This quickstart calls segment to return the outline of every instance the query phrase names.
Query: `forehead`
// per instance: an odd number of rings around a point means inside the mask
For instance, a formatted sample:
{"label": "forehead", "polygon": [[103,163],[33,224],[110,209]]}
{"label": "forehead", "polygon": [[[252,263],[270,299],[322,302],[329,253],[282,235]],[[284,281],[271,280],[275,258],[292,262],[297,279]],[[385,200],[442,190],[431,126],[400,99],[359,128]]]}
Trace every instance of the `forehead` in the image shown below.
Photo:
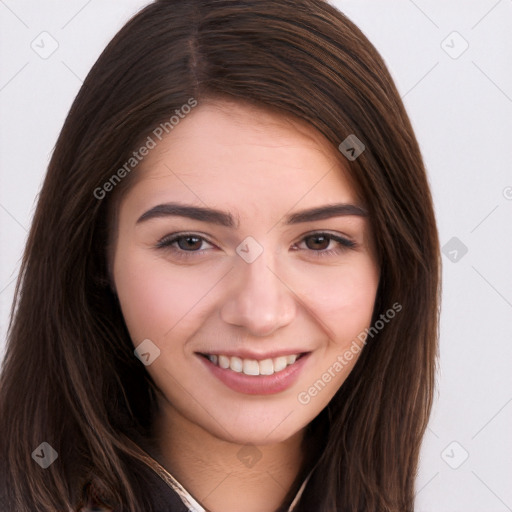
{"label": "forehead", "polygon": [[316,130],[305,123],[288,117],[239,103],[216,102],[199,105],[175,126],[172,131],[156,144],[137,170],[133,186],[128,195],[132,204],[138,209],[148,208],[156,203],[179,199],[211,206],[231,206],[233,210],[270,208],[289,209],[298,203],[303,207],[332,202],[359,202],[353,184],[331,144]]}

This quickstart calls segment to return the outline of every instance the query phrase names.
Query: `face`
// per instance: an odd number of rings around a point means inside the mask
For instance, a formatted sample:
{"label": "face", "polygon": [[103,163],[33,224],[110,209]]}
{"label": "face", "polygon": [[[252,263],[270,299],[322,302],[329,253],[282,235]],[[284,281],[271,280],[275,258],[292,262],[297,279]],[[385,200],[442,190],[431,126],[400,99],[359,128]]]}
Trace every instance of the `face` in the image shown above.
{"label": "face", "polygon": [[370,325],[379,278],[370,225],[361,201],[331,147],[318,132],[301,123],[246,106],[221,102],[199,105],[156,146],[139,166],[135,182],[121,201],[113,260],[113,280],[129,332],[147,368],[161,393],[161,407],[168,417],[177,418],[218,438],[237,443],[266,444],[283,441],[298,433],[325,407],[347,377],[359,357],[353,341]]}

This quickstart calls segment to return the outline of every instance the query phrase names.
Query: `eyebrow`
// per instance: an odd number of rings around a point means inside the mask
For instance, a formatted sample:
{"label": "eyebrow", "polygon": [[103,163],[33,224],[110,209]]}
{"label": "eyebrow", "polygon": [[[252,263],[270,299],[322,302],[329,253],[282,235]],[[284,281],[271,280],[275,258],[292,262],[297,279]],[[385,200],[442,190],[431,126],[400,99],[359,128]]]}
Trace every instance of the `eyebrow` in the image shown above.
{"label": "eyebrow", "polygon": [[[174,216],[178,216],[227,227],[231,228],[238,227],[239,224],[230,213],[211,208],[187,205],[176,203],[167,203],[156,205],[141,215],[137,220],[137,224],[150,219]],[[296,212],[285,217],[285,224],[291,225],[296,224],[327,219],[340,216],[358,216],[365,217],[369,214],[363,207],[351,204],[340,203],[317,207]]]}

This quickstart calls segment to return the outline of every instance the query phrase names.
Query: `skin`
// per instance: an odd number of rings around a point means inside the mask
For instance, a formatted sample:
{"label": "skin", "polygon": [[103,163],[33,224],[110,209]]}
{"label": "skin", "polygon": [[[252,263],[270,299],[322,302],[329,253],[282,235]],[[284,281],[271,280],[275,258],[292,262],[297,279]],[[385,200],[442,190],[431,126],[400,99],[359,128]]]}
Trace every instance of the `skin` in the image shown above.
{"label": "skin", "polygon": [[[242,104],[217,101],[198,105],[143,160],[134,183],[120,203],[112,266],[114,285],[134,346],[149,338],[160,350],[160,355],[146,368],[160,390],[160,410],[153,423],[163,463],[197,500],[213,512],[240,512],[270,512],[275,511],[295,484],[305,458],[301,445],[305,428],[329,402],[357,362],[358,353],[305,405],[297,397],[312,386],[370,323],[379,280],[379,271],[368,217],[348,215],[289,225],[283,221],[291,213],[339,202],[365,207],[328,142],[316,131],[304,123]],[[311,353],[296,382],[284,391],[268,395],[250,395],[230,389],[210,372],[198,353],[224,353],[242,348],[263,354],[278,349]],[[227,227],[177,216],[160,216],[137,222],[141,216],[156,205],[172,202],[219,209],[232,214],[238,227]],[[204,237],[189,251],[186,244],[156,247],[164,236],[182,232]],[[250,235],[264,250],[251,264],[242,259],[235,249]],[[333,240],[316,245],[312,233],[319,231],[341,236],[355,243],[353,248],[345,248]],[[239,451],[243,447],[260,460],[250,467],[243,461]]]}

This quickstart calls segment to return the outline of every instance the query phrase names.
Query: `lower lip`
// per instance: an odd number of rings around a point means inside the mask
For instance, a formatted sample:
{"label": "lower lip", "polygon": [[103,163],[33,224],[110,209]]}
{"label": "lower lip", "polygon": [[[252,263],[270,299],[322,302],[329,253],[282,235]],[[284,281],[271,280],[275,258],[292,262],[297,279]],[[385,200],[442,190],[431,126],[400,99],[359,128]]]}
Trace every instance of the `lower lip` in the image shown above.
{"label": "lower lip", "polygon": [[299,358],[296,362],[288,366],[283,370],[275,374],[266,376],[264,375],[252,376],[219,367],[203,356],[198,356],[212,373],[216,377],[224,384],[231,389],[240,393],[255,395],[268,395],[281,392],[292,386],[296,381],[310,354],[308,353]]}

